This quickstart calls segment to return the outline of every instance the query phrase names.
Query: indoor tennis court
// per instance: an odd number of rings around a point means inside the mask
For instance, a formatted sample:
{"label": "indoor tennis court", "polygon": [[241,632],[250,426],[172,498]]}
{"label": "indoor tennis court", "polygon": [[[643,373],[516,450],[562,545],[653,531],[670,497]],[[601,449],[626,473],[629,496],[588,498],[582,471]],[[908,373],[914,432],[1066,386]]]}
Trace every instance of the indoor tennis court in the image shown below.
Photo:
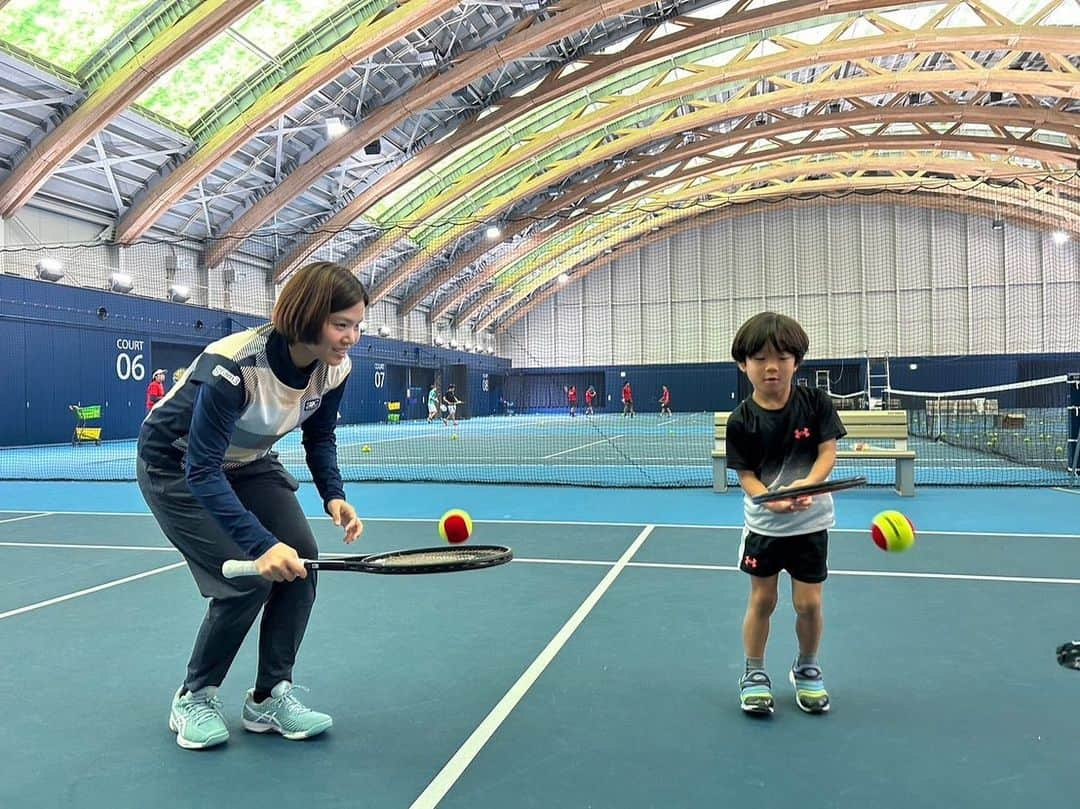
{"label": "indoor tennis court", "polygon": [[[335,727],[303,745],[239,730],[219,749],[181,756],[168,732],[161,688],[183,664],[191,626],[203,609],[183,565],[147,513],[2,513],[0,545],[5,560],[0,625],[7,663],[2,670],[10,728],[0,747],[8,766],[0,795],[8,806],[140,806],[167,796],[171,806],[197,806],[209,798],[240,807],[313,799],[325,806],[415,806],[663,806],[751,800],[778,807],[807,799],[807,783],[817,784],[822,805],[904,807],[941,801],[999,806],[1059,799],[1070,790],[1073,720],[1065,698],[1076,676],[1057,667],[1052,648],[1072,632],[1080,537],[1068,533],[1073,495],[1065,492],[929,495],[908,511],[921,528],[917,551],[895,556],[877,550],[860,524],[899,498],[870,490],[843,493],[841,528],[833,533],[825,662],[835,703],[830,716],[805,716],[779,684],[776,715],[759,721],[738,711],[739,631],[746,586],[736,564],[739,510],[716,502],[710,493],[669,492],[666,506],[648,492],[618,506],[590,494],[549,496],[576,520],[547,522],[529,489],[494,498],[472,486],[457,500],[477,514],[476,539],[512,545],[516,560],[493,570],[415,577],[322,573],[318,610],[306,638],[302,680],[334,714]],[[430,544],[435,518],[369,519],[364,541],[369,551]],[[794,642],[789,601],[782,588],[769,667],[782,674]],[[249,641],[224,685],[228,719],[234,725],[254,656]],[[340,532],[316,517],[317,537],[328,552],[340,549]],[[687,522],[649,523],[620,520],[652,508]],[[127,508],[123,499],[104,497],[115,509]],[[373,507],[384,487],[369,486]]]}
{"label": "indoor tennis court", "polygon": [[[0,694],[0,807],[77,809],[291,805],[385,809],[634,809],[731,805],[844,809],[1067,804],[1074,793],[1080,618],[1080,0],[0,0]],[[293,579],[334,559],[437,547],[427,564],[461,565],[491,544],[490,567],[431,574],[414,555],[407,575],[335,570]],[[789,486],[856,481],[829,498],[777,496]],[[774,560],[782,559],[776,610],[769,618]]]}

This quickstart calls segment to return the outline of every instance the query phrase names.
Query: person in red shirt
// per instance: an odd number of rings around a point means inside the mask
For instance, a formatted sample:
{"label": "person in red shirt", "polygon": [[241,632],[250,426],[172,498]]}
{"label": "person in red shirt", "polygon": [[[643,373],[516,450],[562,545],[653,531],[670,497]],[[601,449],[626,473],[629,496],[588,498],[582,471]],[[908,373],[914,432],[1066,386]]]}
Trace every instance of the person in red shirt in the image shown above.
{"label": "person in red shirt", "polygon": [[632,389],[629,381],[626,381],[622,389],[623,415],[624,417],[628,415],[633,418],[635,414],[633,399]]}
{"label": "person in red shirt", "polygon": [[671,416],[672,412],[670,408],[671,393],[666,385],[662,385],[662,392],[659,400],[660,406],[660,414]]}
{"label": "person in red shirt", "polygon": [[576,409],[578,402],[578,396],[576,386],[571,384],[566,391],[569,408],[569,413],[571,417],[576,417]]}
{"label": "person in red shirt", "polygon": [[586,411],[586,415],[594,415],[593,405],[596,395],[596,389],[591,385],[585,390]]}
{"label": "person in red shirt", "polygon": [[156,369],[152,377],[152,381],[148,385],[146,397],[146,408],[148,413],[158,401],[163,398],[165,394],[164,383],[166,372],[164,369]]}

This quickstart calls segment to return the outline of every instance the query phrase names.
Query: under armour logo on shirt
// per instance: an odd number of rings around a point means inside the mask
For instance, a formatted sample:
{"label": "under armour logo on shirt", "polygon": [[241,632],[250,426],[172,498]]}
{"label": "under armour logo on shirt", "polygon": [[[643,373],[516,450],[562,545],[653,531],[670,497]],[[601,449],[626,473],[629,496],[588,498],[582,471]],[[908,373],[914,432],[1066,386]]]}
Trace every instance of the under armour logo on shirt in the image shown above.
{"label": "under armour logo on shirt", "polygon": [[806,427],[799,429],[794,430],[794,436],[796,440],[806,439],[810,437],[811,433],[810,429]]}

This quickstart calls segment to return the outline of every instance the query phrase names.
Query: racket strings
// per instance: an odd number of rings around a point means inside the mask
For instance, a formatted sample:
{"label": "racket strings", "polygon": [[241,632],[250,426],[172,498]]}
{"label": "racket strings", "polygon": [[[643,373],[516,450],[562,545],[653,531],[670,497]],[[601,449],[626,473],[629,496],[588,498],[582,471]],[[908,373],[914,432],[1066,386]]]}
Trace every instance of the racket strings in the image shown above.
{"label": "racket strings", "polygon": [[435,566],[477,562],[483,561],[501,556],[502,552],[485,549],[474,549],[464,548],[455,550],[437,550],[418,552],[412,552],[368,560],[368,564],[387,568],[402,567]]}

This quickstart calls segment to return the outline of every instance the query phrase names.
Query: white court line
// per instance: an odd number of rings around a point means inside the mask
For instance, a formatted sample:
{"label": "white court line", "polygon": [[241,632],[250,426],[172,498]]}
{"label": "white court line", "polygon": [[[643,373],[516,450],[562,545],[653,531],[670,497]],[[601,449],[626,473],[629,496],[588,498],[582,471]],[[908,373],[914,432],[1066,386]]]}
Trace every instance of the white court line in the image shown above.
{"label": "white court line", "polygon": [[136,546],[68,543],[21,542],[0,541],[0,547],[42,548],[55,549],[100,550],[121,550],[161,552],[162,551],[179,553],[174,547],[164,546]]}
{"label": "white court line", "polygon": [[187,565],[182,561],[119,579],[71,593],[4,612],[0,612],[0,620],[17,615],[70,600],[137,580],[175,569]]}
{"label": "white court line", "polygon": [[619,438],[624,437],[624,434],[618,434],[613,436],[570,448],[565,450],[541,457],[541,460],[546,460],[557,457],[561,455],[573,452],[599,444],[609,443]]}
{"label": "white court line", "polygon": [[1080,489],[1070,489],[1059,487],[1051,487],[1051,490],[1063,493],[1075,495],[1080,495]]}
{"label": "white court line", "polygon": [[[935,579],[1054,584],[1080,584],[1080,579],[1041,577],[1019,577],[985,574],[952,574],[921,572],[846,570],[829,569],[830,575]],[[175,548],[159,546],[86,545],[76,544],[21,542],[0,542],[0,547],[13,547],[31,549],[145,551],[178,553]],[[727,572],[740,572],[737,566],[691,563],[628,562],[625,567],[682,570],[703,570]],[[610,566],[614,563],[609,560],[593,560],[523,557],[515,557],[514,561],[527,564],[574,566]],[[355,555],[343,552],[320,553],[320,558],[340,558]]]}
{"label": "white court line", "polygon": [[10,523],[25,520],[33,519],[45,516],[48,516],[54,512],[41,512],[18,517],[0,519],[0,523]]}
{"label": "white court line", "polygon": [[653,530],[653,525],[647,525],[593,590],[509,690],[411,805],[410,809],[432,809],[439,803],[506,718],[531,687],[636,553]]}
{"label": "white court line", "polygon": [[[918,536],[938,536],[981,537],[1015,539],[1055,539],[1080,540],[1080,535],[1055,533],[990,532],[975,530],[958,531],[944,530],[917,529]],[[493,518],[489,519],[473,519],[474,524],[543,525],[613,527],[642,527],[646,521],[572,521],[525,519]],[[744,525],[673,523],[654,522],[647,523],[656,528],[670,528],[713,531],[718,530],[743,531]],[[148,512],[65,511],[47,513],[55,516],[72,515],[118,517],[140,517],[153,519],[153,515]],[[393,517],[360,515],[363,522],[374,522],[437,523],[439,517]],[[868,529],[858,528],[831,528],[829,533],[866,534]],[[332,519],[328,516],[313,515],[308,517],[309,521],[328,521]],[[11,509],[0,509],[0,513],[18,512]]]}
{"label": "white court line", "polygon": [[[1022,577],[985,574],[952,574],[924,572],[842,570],[829,568],[829,575],[869,577],[927,579],[931,580],[951,580],[1020,583],[1080,585],[1080,579],[1041,577]],[[632,562],[627,567],[644,568],[705,570],[729,572],[741,572],[737,566],[700,564]],[[525,559],[514,561],[534,561]]]}

